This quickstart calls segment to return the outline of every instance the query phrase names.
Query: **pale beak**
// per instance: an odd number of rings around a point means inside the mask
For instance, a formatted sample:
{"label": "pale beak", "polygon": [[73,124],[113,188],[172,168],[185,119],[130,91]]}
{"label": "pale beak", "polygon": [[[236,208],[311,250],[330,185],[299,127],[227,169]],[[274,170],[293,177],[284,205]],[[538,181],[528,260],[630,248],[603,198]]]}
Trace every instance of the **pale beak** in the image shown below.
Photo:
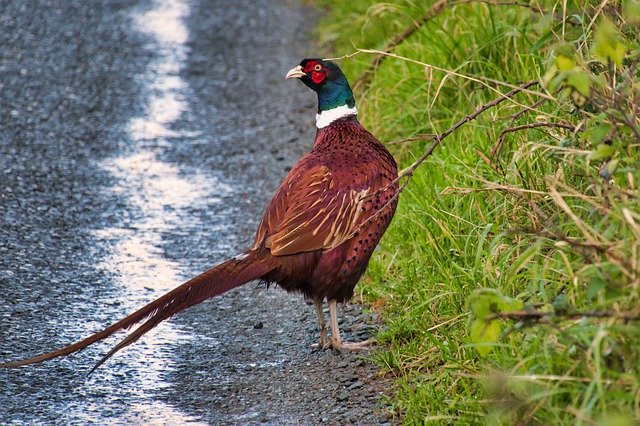
{"label": "pale beak", "polygon": [[299,65],[287,72],[285,79],[297,78],[301,78],[307,75],[306,74],[303,70],[302,72],[302,67]]}

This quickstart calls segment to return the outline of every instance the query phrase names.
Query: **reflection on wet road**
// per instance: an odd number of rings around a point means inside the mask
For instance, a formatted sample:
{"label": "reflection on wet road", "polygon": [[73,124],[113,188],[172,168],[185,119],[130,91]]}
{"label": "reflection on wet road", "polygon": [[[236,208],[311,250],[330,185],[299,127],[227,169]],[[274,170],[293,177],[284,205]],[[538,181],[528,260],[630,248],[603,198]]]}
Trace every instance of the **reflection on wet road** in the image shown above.
{"label": "reflection on wet road", "polygon": [[[198,131],[180,129],[180,119],[189,109],[189,88],[181,76],[188,53],[186,45],[189,36],[185,21],[190,12],[188,2],[184,0],[159,0],[154,2],[152,8],[136,15],[134,19],[138,30],[151,37],[148,47],[157,53],[145,73],[136,77],[150,94],[145,114],[131,119],[128,127],[132,143],[129,156],[104,160],[102,166],[116,178],[113,192],[126,199],[129,205],[125,210],[136,211],[127,228],[114,227],[95,230],[96,241],[108,242],[110,254],[98,267],[117,277],[117,281],[125,291],[120,298],[127,301],[122,308],[129,312],[184,282],[185,274],[179,274],[180,264],[167,258],[162,251],[162,236],[176,232],[185,227],[203,225],[193,221],[185,208],[195,206],[213,190],[218,193],[231,193],[231,187],[203,174],[182,175],[176,166],[158,159],[157,150],[171,142],[176,143],[201,135]],[[169,386],[162,378],[162,374],[169,372],[172,365],[170,354],[162,350],[163,346],[184,344],[192,336],[181,332],[173,322],[164,322],[145,336],[144,350],[134,352],[138,358],[146,360],[144,374],[140,375],[140,385],[136,398],[137,402],[130,407],[134,417],[144,422],[195,421],[187,415],[145,393],[149,389],[157,390]],[[207,203],[216,202],[209,197]]]}

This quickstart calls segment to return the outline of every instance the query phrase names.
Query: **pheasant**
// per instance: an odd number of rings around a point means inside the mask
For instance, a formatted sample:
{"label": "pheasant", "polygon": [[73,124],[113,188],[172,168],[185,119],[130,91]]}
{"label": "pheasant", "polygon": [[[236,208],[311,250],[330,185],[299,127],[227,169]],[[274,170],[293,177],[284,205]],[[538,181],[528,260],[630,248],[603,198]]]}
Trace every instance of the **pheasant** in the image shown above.
{"label": "pheasant", "polygon": [[[318,109],[316,119],[317,131],[313,148],[294,165],[268,205],[258,228],[253,245],[243,253],[220,264],[197,276],[101,331],[67,347],[27,359],[0,364],[4,368],[23,366],[71,354],[124,329],[128,329],[139,322],[143,323],[116,345],[93,367],[92,372],[118,351],[134,342],[161,322],[190,307],[254,280],[276,284],[289,292],[298,292],[314,303],[320,332],[319,347],[325,349],[361,349],[370,342],[350,343],[341,339],[338,323],[337,305],[351,298],[356,284],[363,273],[375,248],[391,221],[397,204],[397,166],[392,156],[382,144],[359,123],[353,93],[342,71],[334,62],[315,58],[304,60],[285,75],[287,79],[298,79],[318,94]],[[331,338],[327,335],[323,310],[325,299],[329,307]]]}

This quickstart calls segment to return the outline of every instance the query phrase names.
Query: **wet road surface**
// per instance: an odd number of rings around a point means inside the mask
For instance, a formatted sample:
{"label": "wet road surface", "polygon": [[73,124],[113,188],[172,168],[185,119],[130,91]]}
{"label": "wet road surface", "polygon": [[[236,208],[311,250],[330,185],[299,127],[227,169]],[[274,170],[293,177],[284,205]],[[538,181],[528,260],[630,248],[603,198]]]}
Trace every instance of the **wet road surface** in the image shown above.
{"label": "wet road surface", "polygon": [[[316,13],[289,1],[92,1],[0,1],[0,330],[0,360],[8,360],[63,346],[105,326],[195,274],[241,251],[250,243],[264,206],[291,165],[312,145],[315,95],[297,82],[283,80],[284,72],[312,53],[308,30],[312,30]],[[309,346],[317,340],[314,310],[298,296],[248,285],[191,309],[164,324],[115,357],[89,378],[85,373],[117,339],[111,339],[68,358],[0,373],[0,424],[68,424],[105,423],[170,424],[196,422],[207,424],[308,424],[381,423],[387,420],[379,398],[387,383],[375,375],[375,369],[357,355],[312,351]],[[346,338],[361,339],[369,335],[373,321],[351,305],[342,323]]]}

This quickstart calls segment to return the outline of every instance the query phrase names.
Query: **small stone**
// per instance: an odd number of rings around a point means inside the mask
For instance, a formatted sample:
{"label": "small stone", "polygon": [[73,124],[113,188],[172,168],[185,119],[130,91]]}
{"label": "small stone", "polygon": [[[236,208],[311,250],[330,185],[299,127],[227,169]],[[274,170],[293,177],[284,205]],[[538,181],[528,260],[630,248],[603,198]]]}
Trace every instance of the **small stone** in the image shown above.
{"label": "small stone", "polygon": [[252,327],[255,329],[260,329],[264,328],[264,324],[261,322],[259,322]]}
{"label": "small stone", "polygon": [[347,401],[349,397],[348,393],[344,392],[340,392],[336,397],[337,400],[341,402]]}
{"label": "small stone", "polygon": [[364,383],[358,380],[349,386],[349,389],[357,389],[362,387],[363,385],[364,387]]}

